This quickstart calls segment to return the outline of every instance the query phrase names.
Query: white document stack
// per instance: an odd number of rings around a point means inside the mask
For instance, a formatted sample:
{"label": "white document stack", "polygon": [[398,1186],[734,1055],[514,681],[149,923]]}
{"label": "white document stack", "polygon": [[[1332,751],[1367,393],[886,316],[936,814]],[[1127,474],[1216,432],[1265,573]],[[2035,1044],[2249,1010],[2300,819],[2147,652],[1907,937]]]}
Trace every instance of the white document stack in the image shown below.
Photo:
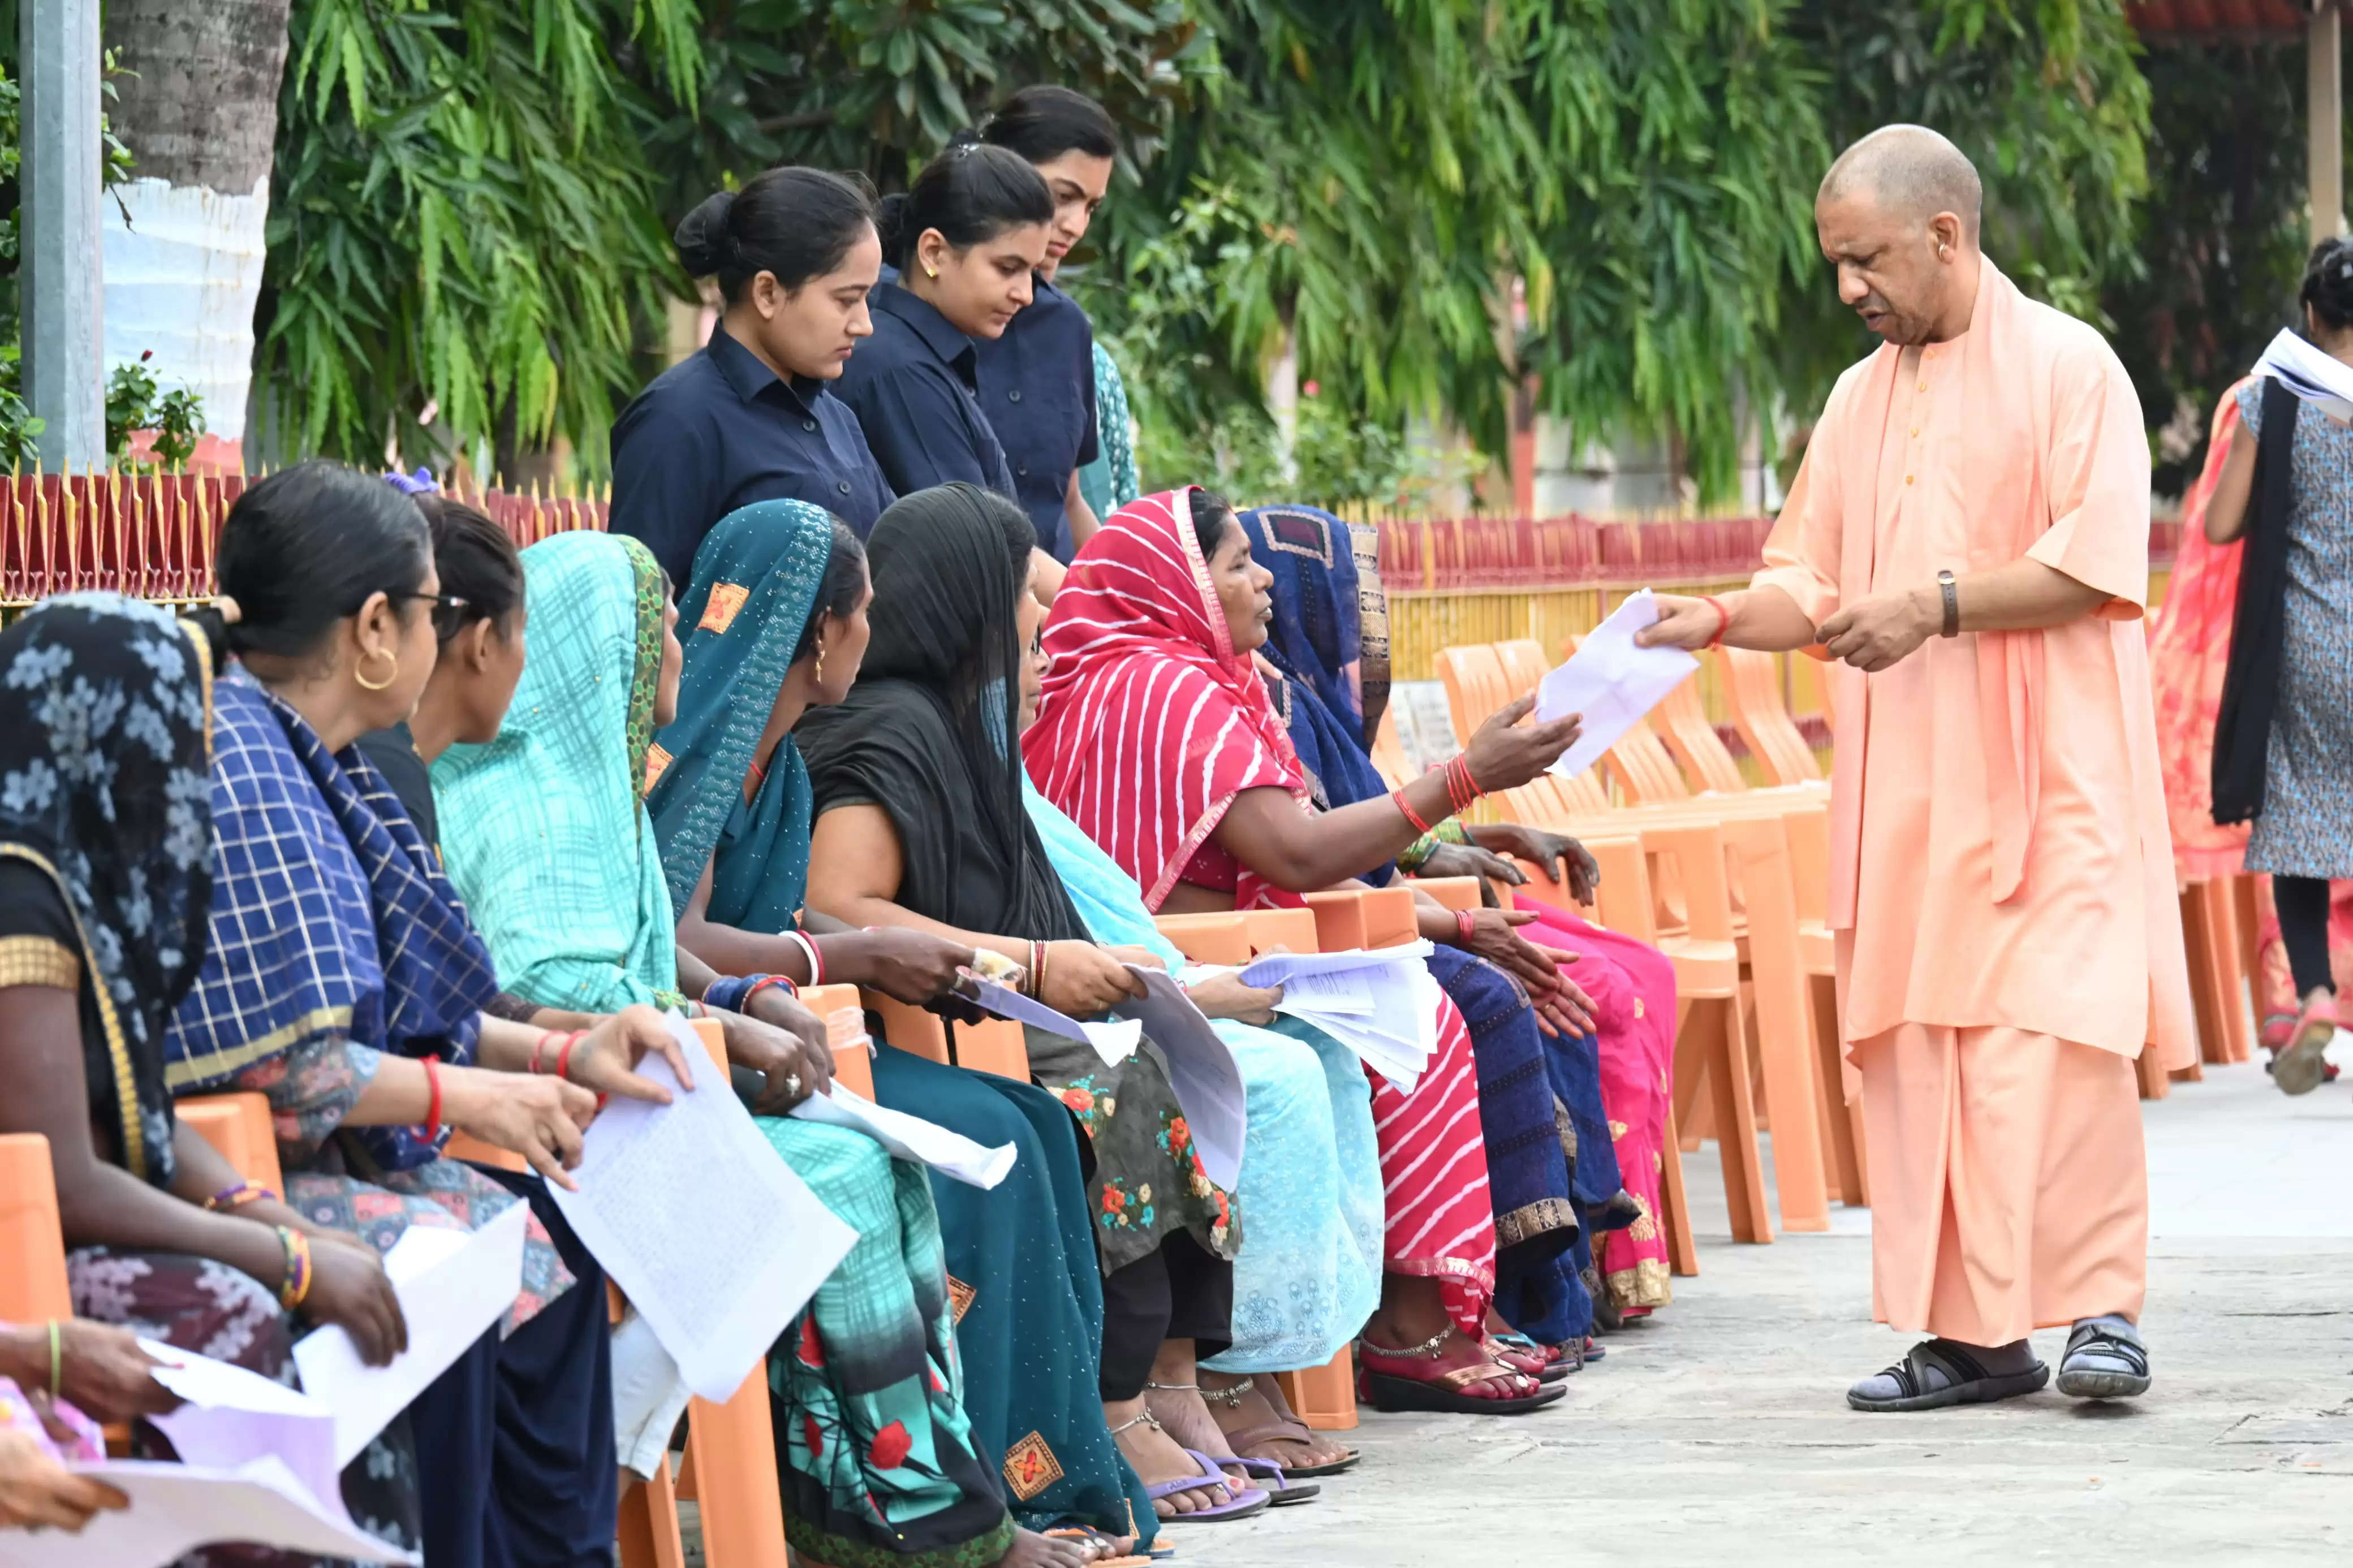
{"label": "white document stack", "polygon": [[1440,990],[1421,961],[1431,951],[1427,942],[1392,947],[1313,954],[1271,953],[1257,960],[1240,972],[1244,984],[1259,987],[1282,986],[1283,995],[1276,1009],[1317,1027],[1352,1049],[1402,1094],[1410,1094],[1435,1047]]}

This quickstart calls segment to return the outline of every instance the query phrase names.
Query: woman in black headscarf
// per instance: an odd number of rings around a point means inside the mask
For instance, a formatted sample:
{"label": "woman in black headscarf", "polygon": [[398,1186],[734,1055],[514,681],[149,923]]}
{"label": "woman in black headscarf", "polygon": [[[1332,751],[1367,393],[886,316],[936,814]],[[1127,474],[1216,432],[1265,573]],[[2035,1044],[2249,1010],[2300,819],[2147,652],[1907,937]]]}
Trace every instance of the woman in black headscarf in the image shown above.
{"label": "woman in black headscarf", "polygon": [[[1097,947],[1055,872],[1025,808],[1021,754],[1011,727],[1021,670],[1044,615],[1029,584],[1035,532],[1018,506],[979,488],[958,483],[910,495],[885,512],[870,541],[871,644],[848,700],[804,719],[800,739],[816,799],[808,906],[853,925],[910,925],[996,952],[1027,970],[1029,989],[1048,1005],[1082,1019],[1102,1013],[1141,989],[1127,963],[1151,962],[1141,951]],[[1265,1505],[1259,1489],[1216,1486],[1144,1407],[1145,1387],[1166,1394],[1185,1438],[1221,1458],[1226,1450],[1195,1388],[1194,1359],[1230,1342],[1231,1265],[1241,1234],[1231,1199],[1203,1171],[1159,1050],[1148,1039],[1115,1067],[1087,1045],[1030,1028],[1026,1041],[1032,1078],[1063,1100],[1086,1133],[1095,1160],[1087,1194],[1104,1278],[1105,1326],[1100,1388],[1113,1435],[1147,1484],[1176,1518],[1232,1517]]]}

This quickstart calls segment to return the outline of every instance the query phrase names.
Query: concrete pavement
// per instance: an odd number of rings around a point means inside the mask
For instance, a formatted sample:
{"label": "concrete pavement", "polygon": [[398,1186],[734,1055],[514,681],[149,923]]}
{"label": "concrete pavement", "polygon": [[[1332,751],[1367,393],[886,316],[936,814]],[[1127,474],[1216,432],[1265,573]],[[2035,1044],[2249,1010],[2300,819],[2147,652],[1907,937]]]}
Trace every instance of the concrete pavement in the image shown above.
{"label": "concrete pavement", "polygon": [[[1686,1159],[1703,1268],[1652,1323],[1607,1339],[1609,1358],[1571,1379],[1567,1401],[1522,1419],[1371,1415],[1353,1436],[1368,1457],[1356,1473],[1325,1481],[1323,1500],[1229,1525],[1173,1526],[1182,1563],[1229,1568],[1495,1568],[1516,1563],[1789,1564],[2042,1562],[2150,1564],[2353,1562],[2353,1079],[2288,1100],[2254,1065],[2238,1065],[2145,1106],[2152,1189],[2151,1291],[2147,1321],[2158,1385],[2135,1404],[2090,1407],[2049,1393],[2000,1405],[1905,1416],[1851,1413],[1841,1398],[1847,1383],[1895,1359],[1908,1342],[1870,1321],[1869,1214],[1835,1209],[1830,1235],[1783,1235],[1768,1247],[1731,1243],[1712,1147]],[[2063,1332],[2036,1340],[2054,1371]]]}

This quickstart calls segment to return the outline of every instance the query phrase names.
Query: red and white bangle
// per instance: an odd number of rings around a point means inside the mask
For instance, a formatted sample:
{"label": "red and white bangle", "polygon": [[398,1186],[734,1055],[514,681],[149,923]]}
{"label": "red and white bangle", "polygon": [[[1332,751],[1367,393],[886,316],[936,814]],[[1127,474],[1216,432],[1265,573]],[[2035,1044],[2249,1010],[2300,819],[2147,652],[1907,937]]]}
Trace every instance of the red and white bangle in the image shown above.
{"label": "red and white bangle", "polygon": [[822,956],[815,942],[798,931],[786,931],[781,934],[798,945],[804,953],[809,966],[809,974],[807,984],[810,985],[821,985],[825,983]]}

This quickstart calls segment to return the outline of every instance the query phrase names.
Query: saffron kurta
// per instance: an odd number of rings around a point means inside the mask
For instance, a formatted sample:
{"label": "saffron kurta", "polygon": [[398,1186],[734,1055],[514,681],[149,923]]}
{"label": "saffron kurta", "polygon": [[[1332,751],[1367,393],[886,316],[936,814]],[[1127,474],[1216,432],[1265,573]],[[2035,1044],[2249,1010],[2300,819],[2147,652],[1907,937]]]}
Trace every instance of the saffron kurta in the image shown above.
{"label": "saffron kurta", "polygon": [[[2147,596],[2149,465],[2138,404],[2121,364],[2094,329],[2024,297],[1985,261],[1968,331],[1948,343],[1880,350],[1842,374],[1823,412],[1755,583],[1783,589],[1818,626],[1844,604],[2033,558],[2110,596],[2096,614],[2052,629],[1936,637],[1878,675],[1831,666],[1839,746],[1833,772],[1831,922],[1837,934],[1842,1035],[1866,1082],[1880,1316],[1984,1345],[2021,1337],[2031,1324],[2137,1307],[2145,1243],[2145,1176],[2130,1075],[2068,1065],[2083,1048],[2131,1059],[2150,1044],[2168,1068],[2192,1060],[2192,1026],[2141,617]],[[2110,1222],[2071,1231],[2070,1247],[2113,1255],[2115,1268],[2074,1269],[2084,1291],[2035,1288],[2036,1233],[2068,1202],[2094,1204]],[[2112,1136],[2045,1141],[2053,1097],[2091,1076],[2103,1083]],[[1979,1180],[2007,1160],[2043,1174],[2039,1185]],[[1998,1079],[1970,1070],[1987,1049],[2007,1064]],[[1907,1146],[1939,1127],[1941,1150]],[[1919,1050],[1933,1050],[1939,1070],[1920,1072]]]}

